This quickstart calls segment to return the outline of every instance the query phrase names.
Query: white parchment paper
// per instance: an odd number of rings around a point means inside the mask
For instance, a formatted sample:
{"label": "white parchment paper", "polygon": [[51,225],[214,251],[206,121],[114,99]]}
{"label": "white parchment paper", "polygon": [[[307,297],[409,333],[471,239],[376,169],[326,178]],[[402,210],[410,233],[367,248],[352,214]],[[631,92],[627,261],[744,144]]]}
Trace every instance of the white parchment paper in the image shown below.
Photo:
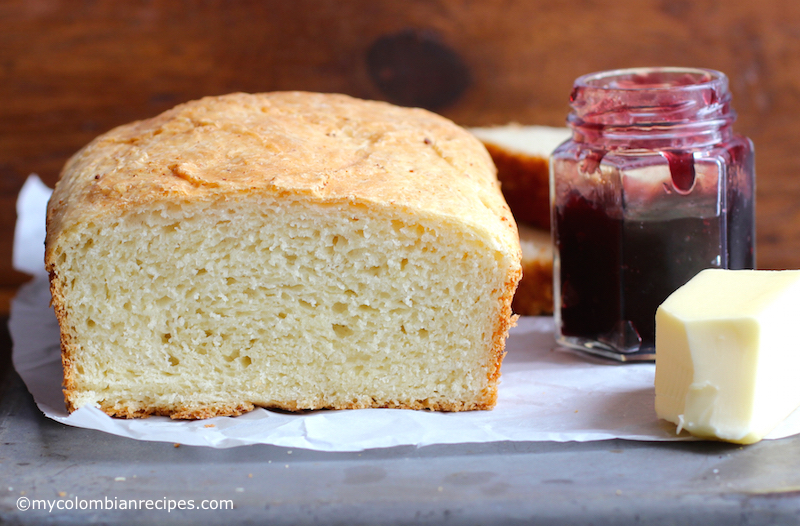
{"label": "white parchment paper", "polygon": [[[130,420],[111,418],[94,407],[85,407],[69,415],[64,408],[58,326],[51,308],[47,279],[43,266],[44,212],[50,192],[37,177],[31,175],[20,193],[14,252],[14,266],[35,276],[34,280],[22,287],[12,304],[10,326],[13,343],[13,363],[42,412],[51,419],[73,426],[94,429],[135,439],[224,448],[259,443],[327,451],[355,451],[396,446],[503,441],[587,441],[617,438],[648,441],[693,440],[688,434],[675,435],[675,426],[657,419],[654,410],[654,364],[611,364],[555,347],[552,317],[523,317],[509,335],[497,407],[491,411],[448,413],[387,409],[316,411],[294,414],[258,409],[237,417],[220,417],[197,421],[175,421],[165,417]],[[800,411],[795,412],[766,438],[780,438],[800,433]]]}

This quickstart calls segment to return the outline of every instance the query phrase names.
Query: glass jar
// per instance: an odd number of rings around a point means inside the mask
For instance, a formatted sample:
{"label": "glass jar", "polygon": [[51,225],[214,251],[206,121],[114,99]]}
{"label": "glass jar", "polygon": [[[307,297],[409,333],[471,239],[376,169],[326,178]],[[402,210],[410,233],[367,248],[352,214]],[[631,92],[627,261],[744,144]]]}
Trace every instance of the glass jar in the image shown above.
{"label": "glass jar", "polygon": [[735,119],[726,75],[713,70],[682,68],[640,68],[596,73],[577,78],[570,98],[572,111],[567,120],[574,136],[555,150],[551,158],[551,211],[554,246],[554,282],[556,337],[559,344],[624,361],[651,360],[655,358],[655,311],[668,295],[704,268],[753,268],[755,263],[754,152],[751,140],[733,133],[732,124]]}

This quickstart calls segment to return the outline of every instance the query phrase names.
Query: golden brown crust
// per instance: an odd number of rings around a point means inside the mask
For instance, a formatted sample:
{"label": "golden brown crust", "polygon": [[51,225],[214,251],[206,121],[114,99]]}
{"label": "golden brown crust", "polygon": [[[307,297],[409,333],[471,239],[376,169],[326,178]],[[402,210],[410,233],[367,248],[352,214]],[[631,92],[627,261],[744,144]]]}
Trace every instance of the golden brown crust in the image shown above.
{"label": "golden brown crust", "polygon": [[[299,195],[317,202],[375,205],[423,217],[458,222],[479,232],[490,232],[497,250],[509,256],[510,264],[494,330],[488,388],[477,405],[424,399],[411,404],[388,402],[332,403],[323,399],[308,407],[283,402],[270,407],[286,409],[389,407],[451,411],[493,408],[497,397],[497,383],[508,330],[513,321],[511,303],[521,272],[518,264],[520,253],[516,224],[501,193],[489,155],[477,139],[448,120],[423,110],[404,108],[337,95],[296,92],[283,92],[251,95],[239,93],[185,103],[154,118],[121,126],[94,140],[67,162],[48,206],[45,260],[51,279],[52,300],[60,323],[66,318],[54,250],[62,234],[85,223],[110,221],[113,215],[156,203],[212,202],[242,194]],[[119,402],[100,402],[101,409],[111,415],[129,418],[163,414],[176,418],[200,418],[240,414],[254,407],[249,401],[191,406],[161,407]],[[76,346],[62,324],[62,361],[64,365],[64,393],[68,408],[74,410],[77,395],[72,361]]]}
{"label": "golden brown crust", "polygon": [[66,314],[63,302],[63,294],[60,289],[61,281],[57,279],[55,272],[51,270],[49,274],[50,289],[52,298],[51,303],[60,328],[60,340],[61,356],[63,371],[63,390],[66,406],[69,412],[76,410],[71,400],[75,394],[75,388],[73,360],[72,351],[76,346],[72,341],[72,335],[67,331]]}

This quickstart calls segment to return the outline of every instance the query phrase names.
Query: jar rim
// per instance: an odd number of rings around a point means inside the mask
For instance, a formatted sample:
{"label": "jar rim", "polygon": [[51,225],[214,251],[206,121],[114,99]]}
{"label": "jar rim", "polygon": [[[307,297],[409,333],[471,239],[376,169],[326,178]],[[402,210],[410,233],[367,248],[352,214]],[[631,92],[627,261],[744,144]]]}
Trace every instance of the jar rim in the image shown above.
{"label": "jar rim", "polygon": [[705,68],[681,67],[635,67],[596,72],[583,75],[575,80],[574,86],[595,89],[634,92],[674,90],[693,90],[727,86],[728,80],[725,74],[716,70]]}
{"label": "jar rim", "polygon": [[572,110],[567,119],[568,124],[575,130],[580,129],[588,136],[610,136],[620,133],[630,136],[642,134],[642,140],[646,140],[646,136],[652,136],[654,127],[669,128],[669,134],[695,135],[699,133],[698,126],[707,128],[711,131],[729,127],[736,117],[731,105],[732,96],[730,92],[727,77],[719,71],[701,68],[669,67],[648,67],[620,69],[588,74],[578,78],[569,97]]}

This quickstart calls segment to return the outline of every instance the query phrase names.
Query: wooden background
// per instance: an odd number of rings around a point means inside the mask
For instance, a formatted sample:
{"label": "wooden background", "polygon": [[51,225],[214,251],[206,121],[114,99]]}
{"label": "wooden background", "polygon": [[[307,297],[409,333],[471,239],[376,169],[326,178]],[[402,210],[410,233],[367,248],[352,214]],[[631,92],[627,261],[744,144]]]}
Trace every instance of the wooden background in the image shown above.
{"label": "wooden background", "polygon": [[93,137],[117,125],[156,114],[180,102],[211,94],[295,89],[339,92],[433,109],[463,125],[503,124],[508,121],[563,126],[572,81],[579,75],[597,70],[650,65],[678,65],[716,68],[729,74],[739,120],[736,129],[756,143],[758,184],[757,204],[758,262],[760,268],[800,268],[800,48],[800,3],[795,0],[762,0],[758,2],[687,0],[554,1],[550,0],[361,0],[196,0],[2,0],[0,10],[0,315],[8,313],[8,300],[26,276],[11,270],[11,258],[16,196],[27,174],[37,173],[52,187],[65,160]]}

